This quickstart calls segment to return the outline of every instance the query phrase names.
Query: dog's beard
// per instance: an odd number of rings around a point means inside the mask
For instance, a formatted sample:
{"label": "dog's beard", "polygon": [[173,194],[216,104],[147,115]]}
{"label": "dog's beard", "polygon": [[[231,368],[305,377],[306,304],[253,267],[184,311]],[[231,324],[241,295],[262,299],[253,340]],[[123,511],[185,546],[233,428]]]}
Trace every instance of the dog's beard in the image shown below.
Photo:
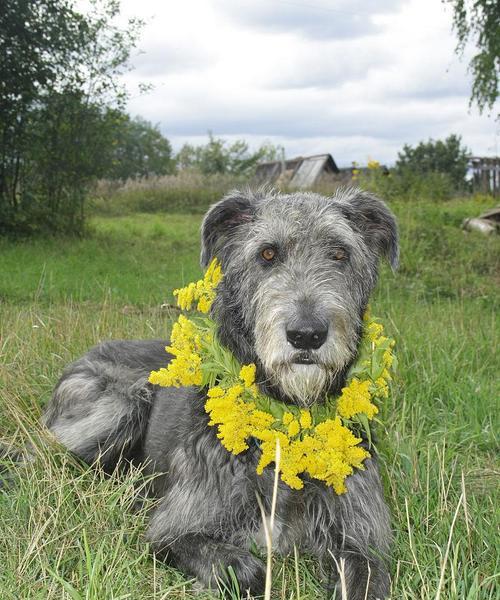
{"label": "dog's beard", "polygon": [[305,407],[309,407],[324,396],[328,389],[333,375],[327,371],[322,365],[314,364],[282,363],[272,372],[272,379],[278,386],[286,396],[290,398],[300,405]]}
{"label": "dog's beard", "polygon": [[[352,358],[353,351],[334,338],[318,351],[299,352],[290,348],[287,342],[271,335],[256,335],[256,349],[267,381],[284,395],[295,403],[305,407],[309,407],[316,402],[321,402],[324,398],[338,374]],[[303,362],[305,353],[308,363]]]}
{"label": "dog's beard", "polygon": [[286,338],[286,326],[293,308],[290,303],[280,304],[276,298],[272,302],[262,293],[256,298],[261,300],[267,298],[267,302],[257,303],[256,318],[254,329],[255,351],[262,365],[267,381],[283,395],[298,405],[308,407],[317,402],[323,401],[337,375],[352,360],[356,350],[355,320],[351,320],[347,317],[354,311],[349,311],[338,302],[330,307],[330,311],[322,311],[329,314],[329,333],[325,342],[320,348],[301,350],[293,347]]}

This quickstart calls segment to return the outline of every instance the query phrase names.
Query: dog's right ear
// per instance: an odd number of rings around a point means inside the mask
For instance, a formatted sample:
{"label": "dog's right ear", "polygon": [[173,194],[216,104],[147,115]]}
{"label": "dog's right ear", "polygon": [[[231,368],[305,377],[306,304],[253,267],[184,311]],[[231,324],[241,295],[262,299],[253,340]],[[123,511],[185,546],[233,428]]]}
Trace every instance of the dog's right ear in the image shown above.
{"label": "dog's right ear", "polygon": [[243,224],[250,222],[254,219],[255,209],[252,198],[242,193],[234,191],[225,196],[222,200],[211,207],[204,218],[201,228],[201,255],[200,259],[202,268],[206,268],[212,259],[216,256],[220,258],[219,254],[222,248],[226,249],[230,247],[230,239],[238,227]]}

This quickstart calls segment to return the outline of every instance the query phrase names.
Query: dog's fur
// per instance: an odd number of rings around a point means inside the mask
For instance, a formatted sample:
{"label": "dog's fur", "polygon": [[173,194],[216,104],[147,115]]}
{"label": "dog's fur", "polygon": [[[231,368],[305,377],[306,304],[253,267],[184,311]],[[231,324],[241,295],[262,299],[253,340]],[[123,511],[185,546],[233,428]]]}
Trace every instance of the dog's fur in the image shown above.
{"label": "dog's fur", "polygon": [[[395,268],[398,257],[397,229],[393,215],[379,199],[355,189],[348,189],[329,199],[313,193],[231,193],[209,210],[202,225],[202,266],[206,266],[215,255],[221,262],[224,274],[212,311],[220,339],[244,365],[253,361],[257,366],[257,379],[263,392],[288,403],[306,406],[322,400],[327,392],[338,393],[357,354],[367,301],[377,278],[378,260],[384,255]],[[151,516],[147,537],[155,553],[208,587],[226,581],[228,566],[233,569],[241,589],[256,595],[264,591],[264,566],[251,552],[250,545],[262,540],[262,521],[255,495],[259,496],[269,513],[274,470],[268,467],[260,477],[255,470],[259,453],[256,441],[247,451],[235,457],[222,447],[204,409],[205,390],[193,388],[161,388],[147,383],[149,372],[166,364],[165,341],[111,341],[95,347],[65,370],[45,415],[45,423],[59,441],[89,464],[97,462],[109,471],[128,461],[147,462],[149,472],[156,475],[153,493],[161,500]],[[295,491],[280,482],[273,540],[276,553],[287,554],[294,546],[319,557],[330,588],[340,598],[339,568],[342,572],[349,600],[386,598],[390,586],[386,563],[390,541],[388,512],[384,502],[376,458],[365,461],[365,466],[347,479],[347,493],[339,495],[318,481],[304,477],[304,489]],[[326,331],[324,343],[317,348],[299,349],[289,342],[289,331],[306,329]],[[276,259],[267,263],[262,257],[262,249],[272,247]]]}

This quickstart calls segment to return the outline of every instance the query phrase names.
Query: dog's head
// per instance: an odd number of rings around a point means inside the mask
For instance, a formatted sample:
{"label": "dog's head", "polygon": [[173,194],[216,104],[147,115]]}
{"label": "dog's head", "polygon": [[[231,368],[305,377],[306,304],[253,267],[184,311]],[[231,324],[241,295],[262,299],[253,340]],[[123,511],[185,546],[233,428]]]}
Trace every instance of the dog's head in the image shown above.
{"label": "dog's head", "polygon": [[221,341],[231,349],[242,363],[256,362],[258,374],[267,392],[286,400],[307,406],[342,385],[347,371],[355,358],[362,329],[362,320],[371,291],[376,283],[379,258],[386,257],[394,269],[398,261],[398,237],[395,218],[385,204],[372,195],[349,187],[330,198],[311,193],[293,194],[234,192],[210,208],[203,222],[201,263],[206,267],[214,256],[221,262],[224,274],[213,308],[213,315],[218,324]]}

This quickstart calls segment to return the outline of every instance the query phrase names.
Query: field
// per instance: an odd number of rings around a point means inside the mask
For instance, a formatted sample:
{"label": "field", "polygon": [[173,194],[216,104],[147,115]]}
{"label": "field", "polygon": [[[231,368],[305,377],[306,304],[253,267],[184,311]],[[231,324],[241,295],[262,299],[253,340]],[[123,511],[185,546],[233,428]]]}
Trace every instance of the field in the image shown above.
{"label": "field", "polygon": [[[16,242],[0,241],[0,438],[21,446],[29,441],[36,449],[34,460],[21,469],[15,483],[0,492],[0,600],[68,598],[78,600],[193,598],[192,584],[175,571],[153,561],[142,540],[146,510],[133,510],[135,486],[141,482],[139,472],[118,480],[94,474],[48,442],[36,422],[64,365],[98,341],[111,338],[139,338],[165,336],[173,315],[171,289],[198,277],[200,214],[127,212],[96,210],[85,239],[42,239]],[[494,201],[468,199],[435,204],[430,201],[392,204],[400,223],[402,248],[400,269],[395,275],[385,266],[372,303],[372,312],[381,317],[396,340],[400,367],[390,398],[383,407],[379,437],[386,493],[392,512],[395,537],[392,568],[394,599],[493,600],[498,598],[498,485],[499,468],[497,439],[500,390],[498,386],[499,359],[498,355],[500,259],[500,238],[465,233],[459,228],[463,217],[477,214]],[[313,599],[322,596],[315,563],[310,558],[274,559],[273,597]],[[212,598],[209,593],[196,593],[197,598]]]}

